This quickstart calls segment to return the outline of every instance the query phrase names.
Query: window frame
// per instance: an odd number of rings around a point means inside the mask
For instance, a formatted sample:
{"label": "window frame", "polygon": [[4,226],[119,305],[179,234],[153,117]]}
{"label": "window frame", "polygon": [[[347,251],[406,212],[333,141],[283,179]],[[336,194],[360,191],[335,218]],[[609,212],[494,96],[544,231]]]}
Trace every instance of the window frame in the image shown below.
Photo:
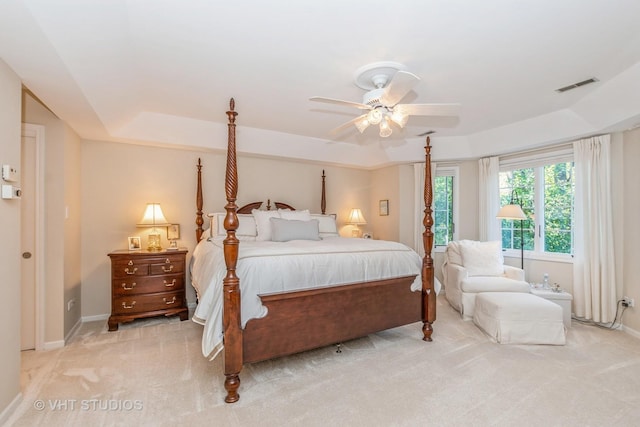
{"label": "window frame", "polygon": [[[544,167],[559,163],[574,162],[573,149],[571,144],[524,153],[518,153],[499,158],[499,173],[522,169],[534,168],[534,206],[544,206]],[[574,253],[543,252],[545,234],[544,229],[544,212],[536,210],[534,224],[534,250],[524,249],[524,259],[569,263],[573,263]],[[503,249],[504,256],[517,258],[521,256],[520,249]],[[572,219],[572,230],[575,234],[575,223]],[[572,209],[573,219],[575,214]],[[501,224],[498,229],[502,230]]]}
{"label": "window frame", "polygon": [[[452,218],[453,234],[453,241],[457,241],[459,238],[458,229],[460,228],[456,225],[459,223],[459,195],[460,179],[459,166],[449,165],[440,165],[436,164],[436,170],[434,178],[438,177],[449,176],[453,177],[452,194],[453,192],[452,202],[453,220]],[[436,245],[435,238],[434,234],[433,252],[444,252],[447,246],[448,245]],[[435,219],[435,214],[433,227],[434,231],[436,227]],[[434,200],[435,198],[435,192],[434,194]],[[433,211],[435,211],[432,206]]]}

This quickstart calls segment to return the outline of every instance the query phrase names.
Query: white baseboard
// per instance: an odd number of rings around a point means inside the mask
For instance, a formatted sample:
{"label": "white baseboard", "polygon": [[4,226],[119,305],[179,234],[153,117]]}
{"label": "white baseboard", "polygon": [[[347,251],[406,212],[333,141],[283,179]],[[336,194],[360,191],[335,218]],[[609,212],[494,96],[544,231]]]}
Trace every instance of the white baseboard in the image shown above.
{"label": "white baseboard", "polygon": [[14,412],[22,401],[22,394],[20,391],[8,406],[0,413],[0,425],[4,426],[8,421],[10,417]]}
{"label": "white baseboard", "polygon": [[76,323],[65,337],[64,342],[65,340],[65,345],[69,340],[72,336],[73,337],[78,330],[82,324],[82,320],[83,319],[79,318]]}
{"label": "white baseboard", "polygon": [[84,316],[81,319],[82,322],[87,322],[98,321],[107,320],[110,316],[110,314],[100,314],[102,315]]}
{"label": "white baseboard", "polygon": [[624,325],[623,326],[623,331],[628,334],[633,336],[636,338],[640,339],[640,332],[637,331]]}
{"label": "white baseboard", "polygon": [[59,340],[57,341],[45,342],[43,346],[43,350],[51,350],[56,349],[63,348],[65,344],[65,340]]}

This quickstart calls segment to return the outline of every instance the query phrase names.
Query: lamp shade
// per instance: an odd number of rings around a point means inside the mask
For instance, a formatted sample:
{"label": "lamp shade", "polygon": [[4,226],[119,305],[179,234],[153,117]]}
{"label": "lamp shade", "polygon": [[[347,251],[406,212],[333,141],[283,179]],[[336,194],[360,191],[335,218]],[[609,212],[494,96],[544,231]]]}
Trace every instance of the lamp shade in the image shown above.
{"label": "lamp shade", "polygon": [[137,225],[139,227],[156,227],[154,226],[166,227],[170,225],[170,224],[166,219],[162,211],[161,207],[159,203],[148,203],[142,218]]}
{"label": "lamp shade", "polygon": [[496,214],[496,218],[500,219],[521,220],[526,220],[527,218],[520,205],[514,204],[507,204],[509,205],[502,206],[497,215]]}
{"label": "lamp shade", "polygon": [[361,210],[357,208],[353,208],[350,212],[347,222],[349,224],[355,225],[359,225],[366,224],[366,221],[363,216]]}
{"label": "lamp shade", "polygon": [[367,118],[367,115],[363,115],[360,119],[355,122],[356,127],[360,133],[363,133],[370,124]]}

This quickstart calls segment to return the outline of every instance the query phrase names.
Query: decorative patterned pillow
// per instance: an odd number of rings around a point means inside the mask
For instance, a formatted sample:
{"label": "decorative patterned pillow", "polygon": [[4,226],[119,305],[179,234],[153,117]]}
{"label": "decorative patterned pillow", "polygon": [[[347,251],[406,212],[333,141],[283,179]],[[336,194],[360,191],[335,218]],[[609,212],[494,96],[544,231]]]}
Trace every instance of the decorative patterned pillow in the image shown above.
{"label": "decorative patterned pillow", "polygon": [[319,221],[315,219],[307,221],[293,220],[271,217],[270,219],[272,231],[272,241],[280,242],[284,242],[292,240],[320,240],[319,231]]}

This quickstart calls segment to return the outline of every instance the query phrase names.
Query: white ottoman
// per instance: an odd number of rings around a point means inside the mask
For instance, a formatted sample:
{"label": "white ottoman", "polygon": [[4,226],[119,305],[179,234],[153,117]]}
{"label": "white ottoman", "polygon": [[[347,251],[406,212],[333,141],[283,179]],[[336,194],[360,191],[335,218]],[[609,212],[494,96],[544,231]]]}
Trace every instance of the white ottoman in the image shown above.
{"label": "white ottoman", "polygon": [[473,320],[476,325],[498,343],[507,344],[542,344],[565,345],[565,331],[562,308],[558,305],[541,297],[526,293],[494,292],[484,292],[476,295],[475,309]]}

